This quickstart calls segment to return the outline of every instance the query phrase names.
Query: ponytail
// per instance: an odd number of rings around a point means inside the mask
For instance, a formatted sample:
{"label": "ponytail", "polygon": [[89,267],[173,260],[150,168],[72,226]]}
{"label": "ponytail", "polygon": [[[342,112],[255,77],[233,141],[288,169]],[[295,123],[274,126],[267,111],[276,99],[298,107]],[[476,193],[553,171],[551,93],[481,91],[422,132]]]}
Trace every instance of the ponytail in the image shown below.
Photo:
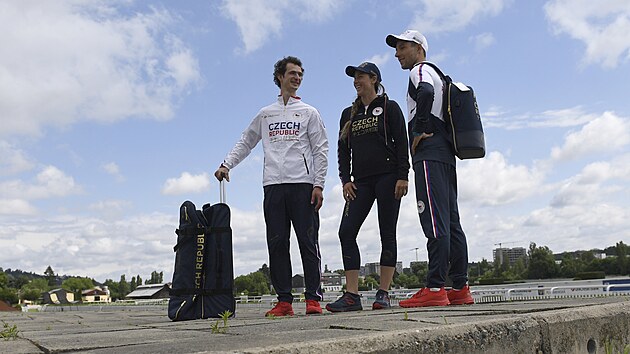
{"label": "ponytail", "polygon": [[352,117],[353,117],[358,113],[360,108],[362,106],[362,102],[361,99],[358,95],[357,97],[354,101],[351,107],[350,116],[346,123],[345,123],[340,131],[340,134],[339,139],[343,141],[349,141],[349,138],[352,121]]}

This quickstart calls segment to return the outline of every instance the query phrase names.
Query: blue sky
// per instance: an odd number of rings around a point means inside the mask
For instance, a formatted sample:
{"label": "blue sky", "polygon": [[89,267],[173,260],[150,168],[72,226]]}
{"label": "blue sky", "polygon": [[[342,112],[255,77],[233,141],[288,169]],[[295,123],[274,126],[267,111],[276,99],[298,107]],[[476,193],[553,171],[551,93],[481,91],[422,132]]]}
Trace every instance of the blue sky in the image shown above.
{"label": "blue sky", "polygon": [[[60,274],[89,276],[101,281],[139,274],[146,279],[153,270],[164,271],[167,281],[172,275],[178,207],[187,198],[199,205],[218,201],[218,184],[211,175],[259,109],[275,100],[278,90],[272,80],[273,64],[284,55],[300,56],[306,73],[298,95],[321,112],[331,144],[320,235],[322,262],[332,269],[342,268],[337,230],[343,203],[336,165],[336,140],[340,113],[357,95],[344,67],[370,60],[379,66],[388,95],[404,107],[407,78],[384,39],[411,27],[424,33],[429,43],[428,57],[454,78],[474,87],[484,123],[488,153],[485,159],[458,162],[460,213],[469,244],[470,260],[491,259],[495,244],[527,247],[530,242],[549,246],[554,252],[610,246],[619,241],[630,242],[630,85],[630,3],[624,0],[560,0],[538,1],[487,0],[343,1],[334,0],[106,1],[73,0],[69,1],[0,1],[0,40],[3,44],[0,71],[0,267],[43,273],[49,264]],[[226,195],[232,210],[235,274],[248,274],[267,262],[262,205],[262,151],[260,146],[232,172]],[[398,227],[398,257],[406,266],[414,259],[426,260],[425,241],[418,220],[412,192],[403,200]],[[381,251],[374,209],[358,236],[363,263],[377,261]],[[292,242],[294,273],[302,272],[296,241]]]}

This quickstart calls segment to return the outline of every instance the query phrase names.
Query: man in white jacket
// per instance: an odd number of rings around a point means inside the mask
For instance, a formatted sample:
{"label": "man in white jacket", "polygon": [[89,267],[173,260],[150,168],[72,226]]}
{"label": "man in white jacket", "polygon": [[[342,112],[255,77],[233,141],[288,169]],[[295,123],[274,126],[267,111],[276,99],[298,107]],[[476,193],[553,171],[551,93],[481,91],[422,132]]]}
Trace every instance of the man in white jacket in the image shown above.
{"label": "man in white jacket", "polygon": [[274,308],[267,312],[266,316],[280,316],[293,315],[292,302],[292,269],[289,249],[290,237],[290,225],[293,224],[298,241],[305,278],[306,314],[322,313],[319,303],[322,299],[321,282],[321,260],[318,241],[319,220],[318,211],[322,207],[324,182],[327,170],[328,140],[323,122],[317,110],[302,101],[296,94],[303,77],[302,63],[298,58],[289,56],[278,61],[274,67],[274,81],[281,91],[277,101],[261,109],[215,173],[216,178],[221,181],[224,177],[229,182],[229,171],[247,157],[261,139],[263,143],[264,161],[263,178],[264,208],[271,281],[278,296],[278,302]]}

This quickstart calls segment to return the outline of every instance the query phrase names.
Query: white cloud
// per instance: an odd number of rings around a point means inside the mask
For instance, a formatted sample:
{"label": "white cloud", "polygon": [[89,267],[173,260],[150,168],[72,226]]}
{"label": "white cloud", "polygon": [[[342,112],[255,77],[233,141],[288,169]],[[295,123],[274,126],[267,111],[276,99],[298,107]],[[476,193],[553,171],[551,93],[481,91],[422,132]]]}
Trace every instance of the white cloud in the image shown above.
{"label": "white cloud", "polygon": [[81,192],[81,187],[77,185],[72,177],[65,174],[64,172],[53,166],[46,166],[35,178],[34,182],[28,183],[21,180],[4,181],[0,183],[0,197],[23,199],[29,200],[36,199],[43,199],[55,197],[61,197]]}
{"label": "white cloud", "polygon": [[89,210],[95,211],[105,219],[108,220],[117,219],[121,218],[125,215],[125,211],[130,208],[132,204],[130,201],[122,200],[103,200],[90,204],[88,207]]}
{"label": "white cloud", "polygon": [[373,63],[380,67],[384,66],[389,60],[391,57],[392,59],[392,54],[388,52],[389,53],[378,54],[371,57],[363,61],[373,62],[371,63]]}
{"label": "white cloud", "polygon": [[493,45],[496,41],[496,40],[493,34],[491,33],[486,32],[469,38],[469,42],[473,43],[477,52],[481,52],[487,48]]}
{"label": "white cloud", "polygon": [[204,173],[197,175],[192,175],[187,172],[183,172],[179,178],[171,178],[166,181],[162,189],[162,194],[169,195],[178,195],[188,193],[196,193],[208,190],[210,186],[210,179],[208,174]]}
{"label": "white cloud", "polygon": [[542,171],[522,165],[511,165],[500,152],[492,151],[483,159],[470,161],[466,163],[461,163],[458,168],[459,192],[459,200],[463,202],[472,202],[478,205],[501,205],[516,202],[543,192],[540,186],[545,177]]}
{"label": "white cloud", "polygon": [[0,175],[11,175],[32,169],[35,165],[31,158],[23,151],[5,141],[0,140]]}
{"label": "white cloud", "polygon": [[165,271],[165,281],[170,281],[173,268],[174,258],[173,247],[177,241],[174,231],[177,226],[176,214],[168,215],[154,213],[141,215],[110,221],[89,217],[68,216],[45,219],[38,218],[33,220],[24,219],[19,222],[8,219],[3,221],[3,227],[0,231],[0,259],[16,268],[33,270],[42,273],[49,263],[57,273],[94,277],[101,282],[108,277],[117,280],[121,274],[127,274],[129,278],[137,274],[147,276],[154,270]]}
{"label": "white cloud", "polygon": [[109,162],[111,163],[104,164],[102,167],[105,171],[106,172],[112,176],[115,177],[116,181],[121,182],[125,180],[124,176],[121,173],[118,165],[114,162]]}
{"label": "white cloud", "polygon": [[[418,30],[425,34],[428,33],[451,32],[460,30],[479,19],[486,16],[495,16],[502,12],[504,8],[508,6],[510,0],[422,0],[418,1],[414,0],[407,0],[407,5],[415,10],[415,15],[410,27]],[[429,49],[431,43],[429,38]]]}
{"label": "white cloud", "polygon": [[305,22],[317,23],[326,21],[341,9],[344,5],[342,1],[328,0],[313,1],[307,0],[277,0],[273,1],[257,0],[224,0],[222,7],[224,17],[234,21],[239,29],[244,46],[244,53],[248,54],[260,48],[272,37],[280,37],[284,23],[296,17]]}
{"label": "white cloud", "polygon": [[110,122],[132,117],[149,117],[157,119],[169,119],[173,114],[173,100],[199,79],[197,59],[179,40],[167,31],[176,22],[168,11],[154,9],[148,13],[122,14],[116,6],[125,6],[126,2],[80,1],[50,2],[3,2],[0,6],[0,40],[3,44],[3,54],[0,58],[0,114],[3,118],[0,135],[20,134],[39,135],[46,126],[65,126],[83,120]]}
{"label": "white cloud", "polygon": [[630,143],[630,121],[626,118],[619,117],[611,112],[604,112],[601,116],[584,125],[580,130],[569,133],[566,137],[562,147],[555,147],[552,149],[551,156],[553,160],[573,160],[582,157],[586,155],[616,151],[624,147]]}
{"label": "white cloud", "polygon": [[553,110],[549,110],[539,113],[528,113],[515,115],[505,111],[500,107],[495,107],[490,108],[487,112],[482,112],[482,118],[484,121],[484,126],[512,130],[528,128],[557,128],[581,126],[596,119],[599,115],[592,113],[586,113],[581,106],[564,109]]}
{"label": "white cloud", "polygon": [[0,199],[0,215],[32,215],[36,213],[36,208],[31,205],[28,201],[20,199]]}
{"label": "white cloud", "polygon": [[565,33],[574,38],[583,42],[586,48],[583,64],[599,64],[606,68],[615,68],[620,62],[627,62],[630,58],[630,37],[628,33],[630,29],[630,2],[623,0],[603,0],[599,1],[579,0],[554,0],[546,3],[544,7],[547,18],[550,22],[556,34]]}

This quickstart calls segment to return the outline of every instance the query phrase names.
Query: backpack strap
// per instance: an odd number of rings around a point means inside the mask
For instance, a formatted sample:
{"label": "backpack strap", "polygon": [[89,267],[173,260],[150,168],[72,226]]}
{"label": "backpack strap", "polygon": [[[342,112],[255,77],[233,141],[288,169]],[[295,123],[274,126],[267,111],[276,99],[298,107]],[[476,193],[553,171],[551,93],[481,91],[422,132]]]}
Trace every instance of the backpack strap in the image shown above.
{"label": "backpack strap", "polygon": [[438,74],[442,79],[442,80],[446,81],[446,76],[440,69],[437,65],[431,62],[427,61],[424,61],[419,64],[426,64],[433,68]]}
{"label": "backpack strap", "polygon": [[452,84],[452,80],[449,76],[444,74],[437,65],[428,61],[424,61],[419,64],[426,64],[435,70],[442,80],[445,86],[443,90],[442,101],[442,111],[445,118],[445,122],[449,124],[451,123],[451,118],[450,95],[450,85]]}

